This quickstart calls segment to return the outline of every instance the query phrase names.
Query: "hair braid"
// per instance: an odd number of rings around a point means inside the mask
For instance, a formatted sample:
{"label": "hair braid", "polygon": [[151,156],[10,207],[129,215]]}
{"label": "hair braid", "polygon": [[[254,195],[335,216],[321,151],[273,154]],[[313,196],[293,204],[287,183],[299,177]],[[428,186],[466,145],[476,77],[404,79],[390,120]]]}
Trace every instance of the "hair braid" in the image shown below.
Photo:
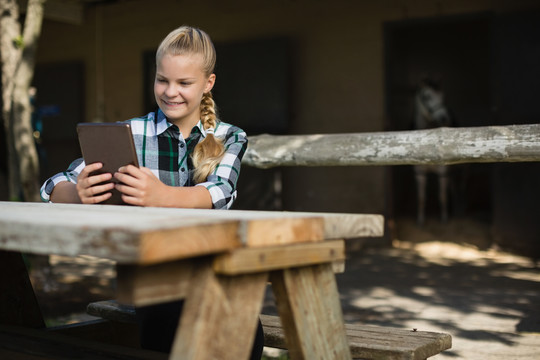
{"label": "hair braid", "polygon": [[193,164],[195,168],[194,175],[194,179],[195,183],[203,182],[215,169],[223,157],[224,153],[224,146],[221,139],[215,137],[213,133],[217,124],[217,120],[216,107],[211,92],[204,93],[200,106],[201,122],[203,127],[206,131],[210,130],[202,141],[197,144],[192,155]]}
{"label": "hair braid", "polygon": [[213,99],[212,92],[204,93],[201,101],[200,106],[201,121],[205,130],[211,128],[215,128],[216,126],[217,112],[216,105]]}

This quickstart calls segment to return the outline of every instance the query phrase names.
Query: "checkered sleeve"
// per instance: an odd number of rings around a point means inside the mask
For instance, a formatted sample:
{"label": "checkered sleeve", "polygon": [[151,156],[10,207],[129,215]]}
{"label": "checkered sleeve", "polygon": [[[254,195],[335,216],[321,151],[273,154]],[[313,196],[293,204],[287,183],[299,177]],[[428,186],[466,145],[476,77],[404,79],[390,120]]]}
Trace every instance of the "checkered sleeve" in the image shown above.
{"label": "checkered sleeve", "polygon": [[[207,181],[196,185],[197,186],[203,186],[207,188],[211,195],[214,209],[230,209],[237,196],[236,186],[240,171],[241,160],[247,148],[248,139],[245,132],[237,127],[229,125],[224,138],[225,153],[223,158],[212,174],[207,177]],[[216,136],[220,136],[220,130],[224,128],[226,124],[222,124],[217,128]]]}
{"label": "checkered sleeve", "polygon": [[65,181],[76,183],[79,174],[85,166],[85,164],[82,158],[79,158],[71,163],[67,170],[63,172],[57,174],[45,181],[40,190],[40,194],[42,201],[46,202],[50,201],[50,196],[55,186],[59,183]]}

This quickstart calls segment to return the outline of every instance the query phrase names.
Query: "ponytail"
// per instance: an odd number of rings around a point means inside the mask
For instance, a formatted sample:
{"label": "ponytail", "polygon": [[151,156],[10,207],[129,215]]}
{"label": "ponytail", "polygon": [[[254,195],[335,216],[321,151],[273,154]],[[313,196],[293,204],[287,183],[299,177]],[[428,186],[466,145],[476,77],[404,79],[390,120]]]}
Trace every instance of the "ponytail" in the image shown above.
{"label": "ponytail", "polygon": [[211,92],[208,92],[203,95],[200,106],[201,120],[202,125],[206,132],[206,137],[200,142],[196,146],[192,155],[192,159],[195,170],[193,178],[195,183],[204,182],[209,175],[213,172],[223,157],[224,153],[224,146],[222,140],[215,137],[214,133],[217,123],[216,107]]}

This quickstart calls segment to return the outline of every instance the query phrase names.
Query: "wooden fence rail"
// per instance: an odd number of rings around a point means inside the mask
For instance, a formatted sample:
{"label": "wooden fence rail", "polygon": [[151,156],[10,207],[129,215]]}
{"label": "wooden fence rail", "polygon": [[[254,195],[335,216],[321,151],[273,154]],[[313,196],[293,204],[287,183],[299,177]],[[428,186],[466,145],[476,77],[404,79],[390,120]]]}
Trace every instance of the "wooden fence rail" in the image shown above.
{"label": "wooden fence rail", "polygon": [[291,135],[261,135],[250,137],[249,146],[243,161],[247,165],[263,169],[280,166],[342,166],[448,164],[491,162],[523,162],[540,161],[540,124],[525,125],[448,128],[440,128],[425,130],[341,134]]}

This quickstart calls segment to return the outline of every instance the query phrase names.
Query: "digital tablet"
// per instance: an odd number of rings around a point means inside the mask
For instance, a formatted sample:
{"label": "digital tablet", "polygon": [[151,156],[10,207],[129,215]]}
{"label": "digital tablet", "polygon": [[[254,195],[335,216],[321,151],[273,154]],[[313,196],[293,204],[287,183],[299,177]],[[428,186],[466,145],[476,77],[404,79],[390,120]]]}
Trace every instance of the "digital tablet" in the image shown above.
{"label": "digital tablet", "polygon": [[[130,125],[126,123],[80,123],[76,126],[81,150],[84,160],[87,165],[97,162],[103,163],[103,167],[92,174],[109,173],[114,174],[121,167],[130,164],[139,167]],[[124,204],[121,198],[121,193],[115,189],[112,190],[113,196],[101,204]],[[113,177],[112,182],[118,182]]]}

